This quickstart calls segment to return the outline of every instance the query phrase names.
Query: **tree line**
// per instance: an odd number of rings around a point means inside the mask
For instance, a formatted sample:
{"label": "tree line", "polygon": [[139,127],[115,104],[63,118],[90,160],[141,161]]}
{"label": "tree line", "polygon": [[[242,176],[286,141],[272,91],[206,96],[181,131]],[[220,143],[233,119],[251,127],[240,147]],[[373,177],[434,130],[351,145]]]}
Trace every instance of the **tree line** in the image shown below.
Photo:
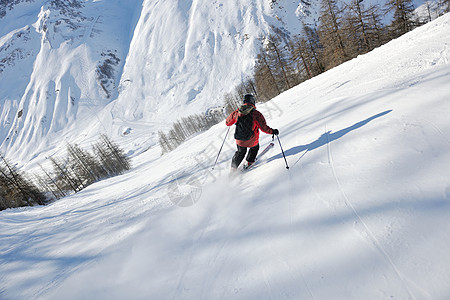
{"label": "tree line", "polygon": [[160,147],[161,145],[162,154],[172,151],[185,141],[189,137],[199,132],[202,132],[207,130],[224,119],[225,115],[223,111],[219,109],[220,110],[212,110],[204,114],[197,114],[184,117],[172,124],[171,128],[166,134],[162,131],[158,132]]}
{"label": "tree line", "polygon": [[[248,93],[254,94],[258,102],[265,102],[293,87],[347,61],[366,53],[432,20],[433,15],[439,16],[450,11],[450,0],[438,0],[433,4],[426,1],[427,17],[420,19],[414,15],[414,7],[411,0],[387,0],[384,6],[376,5],[366,5],[363,0],[352,0],[348,3],[341,0],[321,0],[320,19],[320,26],[314,27],[304,25],[302,31],[295,35],[291,35],[278,28],[273,28],[273,33],[265,37],[260,37],[261,47],[256,59],[253,74],[236,87],[229,93],[223,95],[223,110],[212,117],[198,115],[186,117],[174,123],[171,129],[166,133],[159,131],[159,141],[163,154],[174,149],[190,136],[198,132],[206,130],[215,124],[222,121],[231,112],[239,107],[242,103],[243,96]],[[383,25],[382,20],[386,14],[392,14],[392,23]]]}
{"label": "tree line", "polygon": [[[411,0],[387,0],[384,6],[376,5],[367,5],[361,0],[352,0],[348,3],[338,0],[321,0],[320,19],[320,25],[316,28],[304,25],[302,31],[296,35],[290,36],[281,30],[274,28],[274,33],[266,37],[261,38],[262,43],[261,50],[257,58],[252,80],[252,87],[249,91],[256,90],[260,101],[266,101],[276,96],[286,90],[345,62],[370,51],[432,20],[433,15],[439,16],[450,11],[450,0],[439,0],[433,5],[427,1],[426,3],[427,17],[419,19],[414,13],[414,7]],[[392,14],[392,23],[383,25],[382,19],[387,14]]]}
{"label": "tree line", "polygon": [[106,178],[121,174],[125,171],[131,169],[130,160],[120,148],[105,135],[101,135],[99,140],[92,147],[92,152],[83,149],[75,144],[68,144],[66,156],[58,158],[50,157],[51,171],[40,165],[41,174],[35,174],[31,177],[21,172],[8,160],[3,156],[0,155],[0,210],[24,206],[43,205],[55,200],[80,191],[91,184]]}

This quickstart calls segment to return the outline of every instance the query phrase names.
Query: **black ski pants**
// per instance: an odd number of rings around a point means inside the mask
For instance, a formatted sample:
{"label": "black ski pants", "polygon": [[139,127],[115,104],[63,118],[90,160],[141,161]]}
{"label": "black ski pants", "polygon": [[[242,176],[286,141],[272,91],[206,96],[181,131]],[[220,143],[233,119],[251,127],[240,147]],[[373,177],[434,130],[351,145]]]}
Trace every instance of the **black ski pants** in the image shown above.
{"label": "black ski pants", "polygon": [[[233,156],[231,164],[232,168],[237,168],[240,164],[244,158],[247,152],[247,148],[237,145],[237,150]],[[246,159],[249,162],[255,162],[256,157],[259,150],[259,144],[255,146],[250,148],[249,149]]]}

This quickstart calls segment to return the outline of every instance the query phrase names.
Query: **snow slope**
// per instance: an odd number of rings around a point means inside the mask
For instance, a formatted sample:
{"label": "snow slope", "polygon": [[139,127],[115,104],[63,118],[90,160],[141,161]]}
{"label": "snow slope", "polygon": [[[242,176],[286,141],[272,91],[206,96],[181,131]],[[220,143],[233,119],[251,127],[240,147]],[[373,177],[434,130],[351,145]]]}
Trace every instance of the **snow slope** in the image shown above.
{"label": "snow slope", "polygon": [[30,159],[39,155],[48,156],[64,148],[63,144],[90,137],[83,129],[92,118],[96,119],[97,113],[117,95],[116,89],[132,37],[141,2],[137,0],[129,1],[37,1],[15,1],[0,20],[0,62],[0,114],[1,118],[0,135],[0,146],[3,154],[16,160],[21,165],[28,163]]}
{"label": "snow slope", "polygon": [[[134,168],[124,175],[97,183],[79,193],[44,207],[13,209],[0,212],[0,299],[444,299],[450,298],[450,234],[450,137],[450,13],[379,48],[331,70],[290,90],[258,108],[265,114],[270,126],[280,129],[280,137],[290,168],[286,170],[278,145],[251,171],[229,179],[229,163],[234,151],[231,132],[215,170],[210,170],[227,129],[222,123],[191,139],[174,151],[158,159],[159,149],[154,148],[134,158]],[[271,139],[265,135],[260,140],[264,147]]]}
{"label": "snow slope", "polygon": [[[209,108],[223,105],[223,96],[250,75],[263,37],[268,35],[274,26],[291,35],[299,33],[303,22],[317,25],[319,1],[286,0],[282,1],[262,0],[186,0],[148,1],[90,0],[14,0],[0,3],[0,152],[27,170],[31,170],[48,157],[63,152],[67,143],[77,143],[83,146],[92,144],[102,132],[121,144],[130,155],[136,155],[157,144],[157,130],[167,130],[174,121],[186,115],[206,112]],[[370,0],[374,4],[380,0]]]}
{"label": "snow slope", "polygon": [[[35,159],[35,164],[64,149],[67,142],[89,144],[102,132],[117,140],[131,153],[139,153],[157,143],[157,131],[167,129],[172,122],[185,115],[204,112],[209,108],[223,105],[222,95],[230,91],[250,74],[260,45],[260,39],[269,33],[271,26],[284,26],[286,31],[296,32],[300,22],[294,13],[295,1],[291,1],[292,10],[285,12],[272,9],[268,0],[246,0],[212,1],[200,0],[180,1],[176,0],[162,1],[149,0],[117,1],[63,0],[59,1],[29,0],[18,0],[0,4],[0,146],[1,152],[29,170],[30,160]],[[283,25],[281,17],[293,19]]]}

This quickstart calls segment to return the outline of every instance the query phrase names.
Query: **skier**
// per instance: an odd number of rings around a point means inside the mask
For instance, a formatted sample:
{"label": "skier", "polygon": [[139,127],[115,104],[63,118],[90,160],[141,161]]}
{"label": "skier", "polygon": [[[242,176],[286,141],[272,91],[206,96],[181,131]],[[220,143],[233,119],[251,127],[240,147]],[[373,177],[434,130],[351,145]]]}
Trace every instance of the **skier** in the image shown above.
{"label": "skier", "polygon": [[259,129],[266,133],[278,135],[279,133],[278,129],[273,129],[268,126],[264,117],[255,107],[255,97],[251,94],[245,94],[243,101],[243,105],[238,109],[232,112],[226,119],[226,125],[229,126],[236,124],[235,137],[237,146],[237,150],[232,159],[231,166],[232,170],[236,170],[244,158],[247,152],[247,148],[250,148],[246,159],[248,167],[254,163],[259,149]]}

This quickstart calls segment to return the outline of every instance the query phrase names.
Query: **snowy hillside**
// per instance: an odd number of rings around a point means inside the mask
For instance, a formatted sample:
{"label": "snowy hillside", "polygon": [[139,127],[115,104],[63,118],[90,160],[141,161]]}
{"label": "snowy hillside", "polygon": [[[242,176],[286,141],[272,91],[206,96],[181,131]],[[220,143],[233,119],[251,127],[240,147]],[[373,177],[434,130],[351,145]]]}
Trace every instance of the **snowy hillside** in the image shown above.
{"label": "snowy hillside", "polygon": [[[286,170],[278,143],[255,168],[234,178],[228,176],[234,143],[230,134],[215,170],[211,168],[227,129],[222,123],[186,142],[179,148],[159,159],[159,149],[154,148],[134,158],[134,169],[124,175],[92,185],[81,192],[44,207],[13,209],[0,212],[0,299],[443,299],[449,299],[450,265],[450,184],[448,167],[450,160],[450,13],[367,54],[348,62],[294,88],[258,108],[264,113],[270,126],[280,129],[280,137],[290,168]],[[262,134],[261,145],[266,146],[272,137]]]}
{"label": "snowy hillside", "polygon": [[0,19],[0,62],[0,83],[0,114],[1,118],[0,137],[2,152],[8,157],[13,155],[21,165],[42,151],[48,151],[52,154],[67,141],[82,137],[80,132],[95,115],[101,109],[117,95],[116,87],[119,83],[121,73],[139,13],[139,1],[41,1],[15,1],[10,4],[2,4],[3,15]]}
{"label": "snowy hillside", "polygon": [[[302,22],[317,25],[319,2],[295,0],[283,1],[261,0],[196,1],[113,0],[105,1],[69,0],[52,1],[44,0],[14,0],[0,3],[0,151],[26,169],[31,169],[46,158],[64,151],[67,142],[90,145],[102,132],[119,142],[130,155],[141,153],[157,143],[157,130],[165,130],[179,117],[195,113],[204,113],[207,109],[223,105],[223,94],[230,91],[250,75],[260,44],[261,37],[268,35],[274,26],[291,35],[300,32]],[[416,6],[424,1],[417,0]]]}
{"label": "snowy hillside", "polygon": [[20,165],[26,165],[31,158],[49,156],[65,148],[66,142],[91,143],[101,132],[119,140],[132,153],[141,151],[156,143],[156,132],[167,127],[181,115],[205,112],[208,108],[223,105],[221,97],[250,75],[260,43],[260,38],[269,34],[271,25],[295,32],[301,24],[295,12],[301,0],[291,1],[287,10],[278,4],[274,6],[269,0],[197,1],[117,1],[71,1],[18,0],[0,4],[0,148],[3,153],[14,158]]}

